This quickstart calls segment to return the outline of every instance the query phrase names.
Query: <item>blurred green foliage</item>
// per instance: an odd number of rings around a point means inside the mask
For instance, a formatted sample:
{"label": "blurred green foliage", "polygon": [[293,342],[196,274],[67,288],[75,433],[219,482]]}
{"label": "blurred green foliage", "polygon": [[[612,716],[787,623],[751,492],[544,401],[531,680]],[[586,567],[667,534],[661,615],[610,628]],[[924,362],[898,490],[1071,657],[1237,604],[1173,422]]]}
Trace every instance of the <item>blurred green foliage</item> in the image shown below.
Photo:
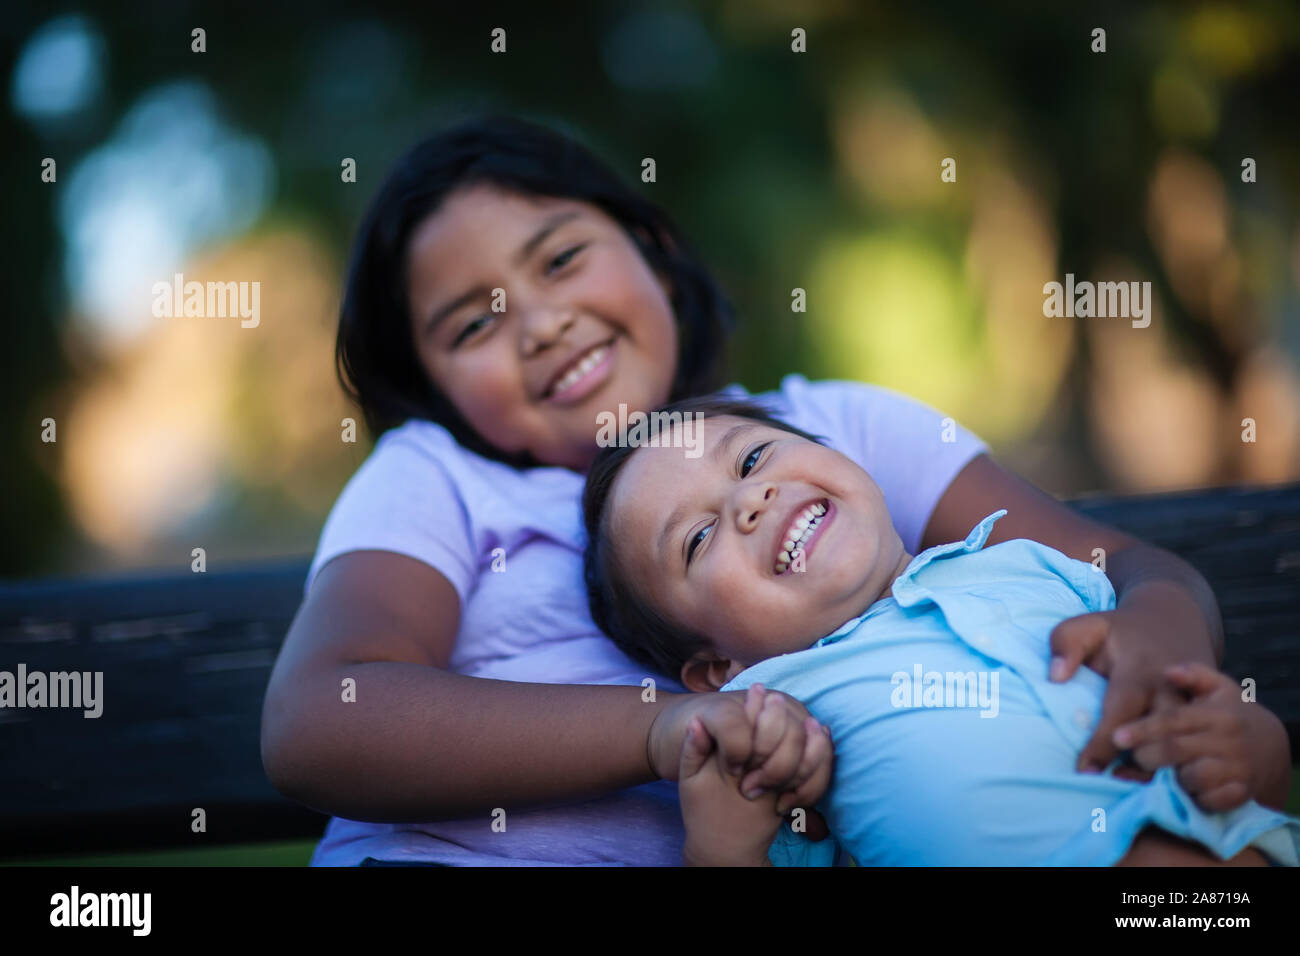
{"label": "blurred green foliage", "polygon": [[[734,378],[758,390],[789,373],[862,377],[908,391],[988,436],[1009,463],[1057,493],[1125,484],[1125,477],[1089,394],[1097,357],[1081,328],[1040,342],[1028,289],[1071,270],[1082,275],[1120,263],[1156,283],[1174,353],[1226,404],[1260,347],[1300,354],[1295,225],[1300,207],[1300,147],[1296,119],[1300,11],[1287,2],[1053,5],[937,3],[715,2],[694,4],[589,3],[567,5],[563,15],[538,4],[377,6],[330,3],[143,5],[86,14],[106,51],[102,88],[74,121],[46,125],[4,110],[9,218],[20,237],[4,260],[10,338],[0,428],[15,439],[3,470],[0,575],[34,575],[126,562],[108,543],[90,544],[67,497],[60,448],[39,442],[39,421],[65,411],[78,383],[113,370],[69,336],[64,240],[56,223],[59,186],[38,183],[40,158],[57,156],[62,184],[140,98],[168,81],[195,80],[213,93],[227,122],[264,143],[274,162],[276,190],[261,224],[293,222],[343,263],[360,211],[391,160],[428,130],[479,108],[508,109],[579,135],[636,184],[642,156],[656,157],[659,181],[638,186],[671,212],[735,296],[741,321],[733,357]],[[1169,152],[1201,162],[1225,197],[1233,302],[1226,308],[1174,286],[1167,251],[1152,240],[1151,178]],[[296,504],[281,488],[231,479],[225,495],[196,518],[197,528],[224,529],[221,548],[300,553],[312,550],[324,506]],[[52,13],[25,6],[7,15],[1,38],[10,64]],[[1187,474],[1207,483],[1256,475],[1225,452]],[[358,462],[355,449],[340,451],[332,474],[339,487]],[[1243,185],[1236,173],[1245,154],[1259,161],[1259,183]],[[939,160],[957,157],[958,182],[940,186]],[[339,160],[355,157],[360,181],[340,184]],[[791,289],[808,290],[809,313],[791,313]],[[491,30],[507,30],[507,53],[490,53]],[[190,30],[206,29],[207,52],[191,53]],[[807,30],[807,54],[791,53],[794,28]],[[1096,26],[1107,29],[1106,53],[1089,49]],[[243,415],[270,414],[245,401]],[[979,256],[973,242],[988,222]]]}

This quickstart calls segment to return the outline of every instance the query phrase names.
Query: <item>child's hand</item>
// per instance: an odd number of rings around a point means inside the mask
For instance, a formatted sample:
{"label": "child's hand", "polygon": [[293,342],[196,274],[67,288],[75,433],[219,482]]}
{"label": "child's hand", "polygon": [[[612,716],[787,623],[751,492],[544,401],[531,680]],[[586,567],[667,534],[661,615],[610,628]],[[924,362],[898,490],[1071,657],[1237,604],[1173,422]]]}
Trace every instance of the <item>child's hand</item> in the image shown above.
{"label": "child's hand", "polygon": [[[682,862],[688,866],[770,866],[768,850],[781,823],[776,794],[769,792],[750,800],[740,793],[740,774],[731,773],[723,755],[698,718],[691,718],[679,765],[679,793],[686,833]],[[828,737],[810,727],[815,721],[809,718],[811,737],[827,740],[822,749],[829,755]]]}
{"label": "child's hand", "polygon": [[749,767],[758,767],[745,776],[740,785],[741,794],[755,800],[765,789],[763,779],[789,779],[776,804],[776,812],[783,817],[798,807],[807,810],[807,836],[814,841],[822,840],[829,832],[821,815],[814,808],[829,787],[833,764],[833,745],[827,728],[812,717],[804,717],[800,729],[805,731],[803,749],[797,750],[797,738],[792,734],[794,715],[785,705],[785,695],[768,691],[760,682],[749,686],[744,709],[753,727],[753,742]]}
{"label": "child's hand", "polygon": [[1230,810],[1252,799],[1278,806],[1284,803],[1289,782],[1285,771],[1289,771],[1289,745],[1283,724],[1261,704],[1241,700],[1241,688],[1232,678],[1198,662],[1169,667],[1164,674],[1171,686],[1191,697],[1171,711],[1152,715],[1117,728],[1113,737],[1116,746],[1131,749],[1134,762],[1149,769],[1168,764],[1176,765],[1179,783],[1202,809],[1212,813]]}
{"label": "child's hand", "polygon": [[739,776],[749,770],[743,781],[746,793],[758,788],[780,794],[783,814],[799,806],[808,810],[806,836],[817,841],[828,834],[822,816],[812,809],[828,789],[831,773],[829,735],[819,730],[811,732],[807,728],[816,723],[801,702],[780,692],[767,690],[759,683],[744,691],[682,695],[658,713],[648,734],[647,749],[652,768],[661,779],[678,779],[681,756],[690,720],[698,718],[712,740],[728,773]]}

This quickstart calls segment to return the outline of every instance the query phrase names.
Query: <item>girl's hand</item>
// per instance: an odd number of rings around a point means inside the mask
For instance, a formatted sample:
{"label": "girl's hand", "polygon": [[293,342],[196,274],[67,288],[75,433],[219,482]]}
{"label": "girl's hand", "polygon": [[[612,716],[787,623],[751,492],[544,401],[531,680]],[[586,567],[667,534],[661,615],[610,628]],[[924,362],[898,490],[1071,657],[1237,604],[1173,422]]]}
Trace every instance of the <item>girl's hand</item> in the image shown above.
{"label": "girl's hand", "polygon": [[[1201,808],[1209,812],[1225,812],[1253,799],[1278,805],[1284,804],[1289,783],[1285,771],[1289,771],[1289,745],[1284,727],[1275,715],[1258,703],[1242,701],[1240,686],[1230,677],[1204,665],[1194,663],[1166,669],[1168,685],[1191,696],[1175,709],[1121,726],[1114,734],[1115,745],[1131,749],[1136,763],[1148,769],[1167,764],[1176,765],[1179,783]],[[1278,794],[1279,775],[1282,788]]]}
{"label": "girl's hand", "polygon": [[[1189,662],[1189,657],[1213,667],[1212,643],[1202,614],[1176,586],[1152,583],[1130,591],[1117,610],[1087,614],[1064,621],[1051,634],[1052,661],[1050,680],[1061,682],[1070,679],[1082,663],[1109,679],[1098,726],[1078,757],[1078,770],[1099,773],[1120,753],[1112,738],[1118,727],[1150,713],[1171,714],[1183,701],[1176,688],[1164,678],[1168,666]],[[1124,770],[1117,775],[1149,780],[1149,772]],[[1204,648],[1199,653],[1188,648]]]}
{"label": "girl's hand", "polygon": [[742,795],[765,791],[778,793],[782,815],[800,807],[807,810],[806,837],[817,841],[829,834],[823,819],[813,808],[830,786],[831,768],[829,733],[807,729],[817,724],[801,702],[778,691],[768,691],[759,683],[744,691],[683,695],[663,708],[652,723],[647,740],[648,757],[655,773],[662,779],[679,779],[681,754],[691,720],[697,717],[718,752],[718,759],[730,775],[744,775]]}
{"label": "girl's hand", "polygon": [[[688,866],[771,866],[768,850],[780,826],[781,818],[776,809],[777,795],[769,792],[751,800],[740,794],[740,774],[732,773],[699,718],[694,716],[689,723],[679,765],[679,793],[686,833],[682,862]],[[828,739],[810,727],[809,735],[814,739]],[[828,744],[821,746],[828,756]]]}

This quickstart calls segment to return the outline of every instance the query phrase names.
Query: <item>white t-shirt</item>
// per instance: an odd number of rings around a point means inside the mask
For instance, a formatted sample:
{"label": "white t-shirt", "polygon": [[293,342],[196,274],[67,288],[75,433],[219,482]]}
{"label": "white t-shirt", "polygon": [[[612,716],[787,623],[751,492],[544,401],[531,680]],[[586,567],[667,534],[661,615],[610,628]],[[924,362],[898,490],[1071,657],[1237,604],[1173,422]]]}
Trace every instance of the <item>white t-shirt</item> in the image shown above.
{"label": "white t-shirt", "polygon": [[[685,690],[673,676],[649,674],[608,640],[591,622],[582,577],[582,475],[557,466],[518,470],[467,451],[438,424],[414,419],[385,433],[340,495],[324,526],[304,589],[308,592],[317,572],[331,558],[355,550],[388,550],[423,561],[446,577],[461,599],[461,621],[449,668],[463,675],[527,682],[639,685],[649,675],[668,693]],[[507,832],[493,832],[491,817],[415,824],[366,823],[333,818],[313,858],[313,865],[357,865],[365,858],[477,865],[679,865],[683,833],[675,781],[658,781],[583,803],[543,810],[507,809]],[[904,547],[915,555],[934,507],[957,473],[987,446],[974,435],[923,404],[883,387],[840,381],[809,382],[801,375],[788,375],[777,391],[752,395],[783,420],[818,437],[862,466],[880,487]],[[749,396],[738,385],[723,394]]]}

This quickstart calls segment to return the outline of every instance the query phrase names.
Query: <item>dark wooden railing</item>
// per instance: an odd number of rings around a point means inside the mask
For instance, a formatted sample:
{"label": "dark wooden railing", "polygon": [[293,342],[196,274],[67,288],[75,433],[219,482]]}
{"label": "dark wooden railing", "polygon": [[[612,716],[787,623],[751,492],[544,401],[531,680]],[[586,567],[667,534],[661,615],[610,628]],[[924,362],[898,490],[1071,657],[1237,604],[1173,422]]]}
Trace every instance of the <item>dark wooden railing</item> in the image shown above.
{"label": "dark wooden railing", "polygon": [[[259,714],[270,669],[301,596],[308,562],[299,560],[229,572],[0,584],[0,670],[104,672],[104,714],[89,720],[78,710],[0,708],[0,856],[136,849],[319,836],[326,818],[279,796],[266,779],[259,756]],[[1256,679],[1258,699],[1283,719],[1291,736],[1293,758],[1300,750],[1300,494],[1299,484],[1265,489],[1224,489],[1140,497],[1082,499],[1070,503],[1082,512],[1183,555],[1209,579],[1223,611],[1226,634],[1225,669],[1235,677]],[[206,814],[206,833],[191,832],[194,809]]]}

